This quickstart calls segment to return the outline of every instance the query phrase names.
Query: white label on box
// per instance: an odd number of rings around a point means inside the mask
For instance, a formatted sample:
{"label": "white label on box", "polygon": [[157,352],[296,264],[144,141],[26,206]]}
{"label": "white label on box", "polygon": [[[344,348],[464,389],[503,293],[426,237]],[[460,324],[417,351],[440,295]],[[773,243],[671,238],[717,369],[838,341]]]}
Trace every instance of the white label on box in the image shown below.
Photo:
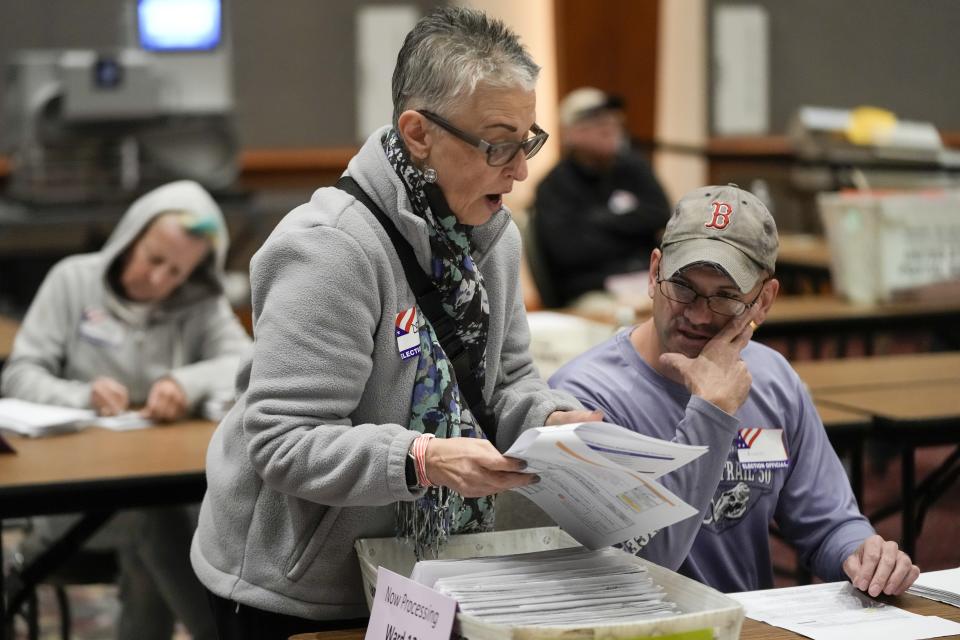
{"label": "white label on box", "polygon": [[886,298],[891,292],[960,278],[960,196],[953,193],[887,197],[881,200],[881,223],[879,227],[882,277],[882,291]]}
{"label": "white label on box", "polygon": [[457,607],[457,601],[427,587],[386,569],[381,566],[378,570],[376,589],[365,640],[449,640]]}

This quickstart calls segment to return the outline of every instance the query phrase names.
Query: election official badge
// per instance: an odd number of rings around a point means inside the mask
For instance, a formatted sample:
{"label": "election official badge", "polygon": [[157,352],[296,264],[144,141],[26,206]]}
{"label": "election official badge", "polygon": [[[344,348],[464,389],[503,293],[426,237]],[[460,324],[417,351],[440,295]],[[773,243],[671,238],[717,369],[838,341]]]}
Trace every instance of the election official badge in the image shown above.
{"label": "election official badge", "polygon": [[784,468],[789,466],[789,461],[783,440],[783,429],[755,428],[739,429],[735,443],[740,464],[745,469],[763,469]]}
{"label": "election official badge", "polygon": [[395,333],[397,341],[397,346],[401,359],[405,360],[409,358],[420,354],[421,350],[420,344],[419,327],[419,316],[416,305],[397,314],[395,321]]}
{"label": "election official badge", "polygon": [[82,312],[78,332],[81,337],[98,346],[116,348],[122,344],[126,333],[124,326],[106,311],[95,307],[87,307]]}

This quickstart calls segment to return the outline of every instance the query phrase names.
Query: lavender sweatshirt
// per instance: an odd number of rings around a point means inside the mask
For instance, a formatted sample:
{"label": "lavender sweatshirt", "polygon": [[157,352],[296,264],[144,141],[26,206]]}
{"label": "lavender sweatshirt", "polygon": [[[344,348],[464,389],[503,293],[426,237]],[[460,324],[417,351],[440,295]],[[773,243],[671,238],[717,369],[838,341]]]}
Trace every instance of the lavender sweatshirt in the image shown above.
{"label": "lavender sweatshirt", "polygon": [[[774,520],[788,541],[797,547],[802,562],[823,580],[843,580],[842,563],[874,530],[858,510],[848,480],[805,388],[787,361],[771,349],[752,341],[741,354],[754,380],[747,400],[734,416],[740,424],[732,426],[721,417],[728,415],[647,366],[630,343],[628,331],[624,331],[565,365],[550,380],[551,386],[571,392],[587,407],[602,409],[606,420],[647,435],[688,444],[710,446],[711,453],[660,479],[662,483],[696,508],[702,515],[666,528],[647,540],[627,541],[624,548],[727,593],[773,587],[768,524]],[[790,466],[776,469],[744,469],[739,462],[736,448],[737,428],[782,428]]]}

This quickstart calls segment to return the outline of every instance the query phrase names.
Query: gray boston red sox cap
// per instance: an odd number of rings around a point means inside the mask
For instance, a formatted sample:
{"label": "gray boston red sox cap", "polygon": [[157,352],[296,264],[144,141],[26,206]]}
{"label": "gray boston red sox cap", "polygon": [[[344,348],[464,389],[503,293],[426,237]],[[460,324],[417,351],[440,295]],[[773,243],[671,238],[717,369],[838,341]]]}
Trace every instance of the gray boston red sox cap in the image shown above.
{"label": "gray boston red sox cap", "polygon": [[679,270],[697,263],[712,263],[722,268],[734,281],[742,292],[746,293],[754,287],[764,271],[773,274],[779,243],[775,221],[767,208],[757,197],[734,184],[723,186],[708,186],[691,191],[681,198],[666,226],[661,245],[663,255],[660,265],[660,278],[669,279]]}

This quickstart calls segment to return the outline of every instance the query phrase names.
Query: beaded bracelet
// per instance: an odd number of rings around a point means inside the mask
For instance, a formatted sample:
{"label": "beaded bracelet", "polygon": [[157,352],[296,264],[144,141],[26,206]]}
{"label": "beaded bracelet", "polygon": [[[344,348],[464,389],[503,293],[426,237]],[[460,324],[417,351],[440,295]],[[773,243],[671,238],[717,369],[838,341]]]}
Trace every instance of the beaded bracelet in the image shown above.
{"label": "beaded bracelet", "polygon": [[436,435],[427,433],[419,436],[414,441],[411,449],[414,457],[417,479],[419,486],[426,488],[434,486],[427,477],[425,465],[425,456],[428,443]]}

